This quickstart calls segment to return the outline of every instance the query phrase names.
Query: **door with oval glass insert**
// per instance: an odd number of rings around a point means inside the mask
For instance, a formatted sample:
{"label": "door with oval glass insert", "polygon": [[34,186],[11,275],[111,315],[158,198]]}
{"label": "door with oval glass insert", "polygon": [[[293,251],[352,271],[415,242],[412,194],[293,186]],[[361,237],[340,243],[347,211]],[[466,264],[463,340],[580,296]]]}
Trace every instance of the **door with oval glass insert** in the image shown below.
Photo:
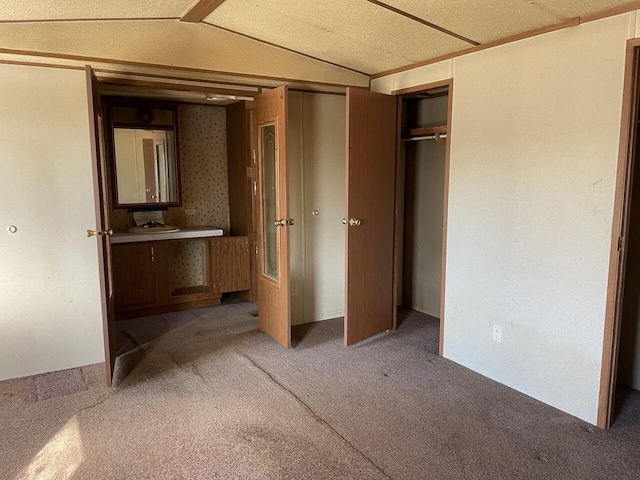
{"label": "door with oval glass insert", "polygon": [[292,222],[288,215],[287,191],[286,124],[287,100],[287,88],[282,86],[254,97],[255,120],[257,127],[258,184],[259,220],[258,236],[259,264],[258,295],[259,329],[265,332],[286,348],[291,347],[291,325],[289,265],[289,232]]}

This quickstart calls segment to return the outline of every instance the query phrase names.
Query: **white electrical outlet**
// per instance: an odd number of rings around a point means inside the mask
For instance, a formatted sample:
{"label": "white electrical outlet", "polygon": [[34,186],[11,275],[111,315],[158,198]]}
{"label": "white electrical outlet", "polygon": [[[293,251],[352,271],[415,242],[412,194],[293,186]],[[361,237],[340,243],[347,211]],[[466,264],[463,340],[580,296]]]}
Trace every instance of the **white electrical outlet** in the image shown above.
{"label": "white electrical outlet", "polygon": [[290,288],[291,292],[291,296],[296,296],[299,294],[298,285],[296,284],[292,284]]}
{"label": "white electrical outlet", "polygon": [[497,325],[494,325],[493,330],[493,337],[494,341],[499,342],[501,342],[501,327]]}
{"label": "white electrical outlet", "polygon": [[184,211],[185,215],[190,216],[195,216],[196,212],[196,209],[194,208],[192,209],[185,209]]}

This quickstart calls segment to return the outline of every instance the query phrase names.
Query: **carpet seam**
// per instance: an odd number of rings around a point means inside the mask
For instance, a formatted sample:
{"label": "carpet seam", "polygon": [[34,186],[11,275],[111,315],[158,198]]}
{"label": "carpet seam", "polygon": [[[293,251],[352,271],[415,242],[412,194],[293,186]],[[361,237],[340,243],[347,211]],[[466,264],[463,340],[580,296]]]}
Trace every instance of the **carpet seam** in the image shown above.
{"label": "carpet seam", "polygon": [[392,480],[392,477],[390,476],[370,458],[357,448],[332,426],[320,416],[296,394],[275,379],[271,374],[261,367],[253,360],[245,354],[241,354],[241,356],[248,360],[252,365],[266,376],[281,389],[288,393],[312,415],[315,419],[323,424],[346,443],[349,447],[360,455],[386,478]]}

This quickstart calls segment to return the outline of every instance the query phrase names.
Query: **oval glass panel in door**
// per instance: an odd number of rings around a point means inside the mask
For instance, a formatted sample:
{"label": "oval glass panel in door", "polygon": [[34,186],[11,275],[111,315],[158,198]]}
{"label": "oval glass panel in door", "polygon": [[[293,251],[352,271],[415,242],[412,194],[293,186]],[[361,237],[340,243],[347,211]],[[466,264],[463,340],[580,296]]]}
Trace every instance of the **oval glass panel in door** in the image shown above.
{"label": "oval glass panel in door", "polygon": [[262,202],[263,211],[262,224],[264,261],[263,268],[263,274],[278,281],[278,234],[277,230],[278,208],[278,159],[276,131],[276,124],[260,126],[260,130],[262,165]]}

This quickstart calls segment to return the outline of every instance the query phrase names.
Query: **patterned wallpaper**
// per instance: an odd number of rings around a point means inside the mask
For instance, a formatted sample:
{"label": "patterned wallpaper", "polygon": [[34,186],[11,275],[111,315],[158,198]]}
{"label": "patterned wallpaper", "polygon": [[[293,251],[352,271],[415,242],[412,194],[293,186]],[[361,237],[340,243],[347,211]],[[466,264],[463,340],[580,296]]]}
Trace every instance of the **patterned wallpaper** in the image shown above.
{"label": "patterned wallpaper", "polygon": [[[206,225],[218,227],[228,231],[229,227],[229,212],[226,133],[226,110],[222,107],[191,105],[180,105],[179,110],[179,146],[181,166],[182,198],[183,207],[170,209],[163,214],[167,224],[181,226],[201,226]],[[125,232],[134,225],[132,215],[123,210],[111,210],[111,225],[115,232]],[[188,216],[183,212],[187,209],[196,209],[195,216]]]}
{"label": "patterned wallpaper", "polygon": [[201,239],[194,239],[169,243],[170,275],[172,289],[179,288],[197,286],[202,286],[205,282],[205,274],[208,270],[207,265],[203,265],[204,251],[209,243]]}

